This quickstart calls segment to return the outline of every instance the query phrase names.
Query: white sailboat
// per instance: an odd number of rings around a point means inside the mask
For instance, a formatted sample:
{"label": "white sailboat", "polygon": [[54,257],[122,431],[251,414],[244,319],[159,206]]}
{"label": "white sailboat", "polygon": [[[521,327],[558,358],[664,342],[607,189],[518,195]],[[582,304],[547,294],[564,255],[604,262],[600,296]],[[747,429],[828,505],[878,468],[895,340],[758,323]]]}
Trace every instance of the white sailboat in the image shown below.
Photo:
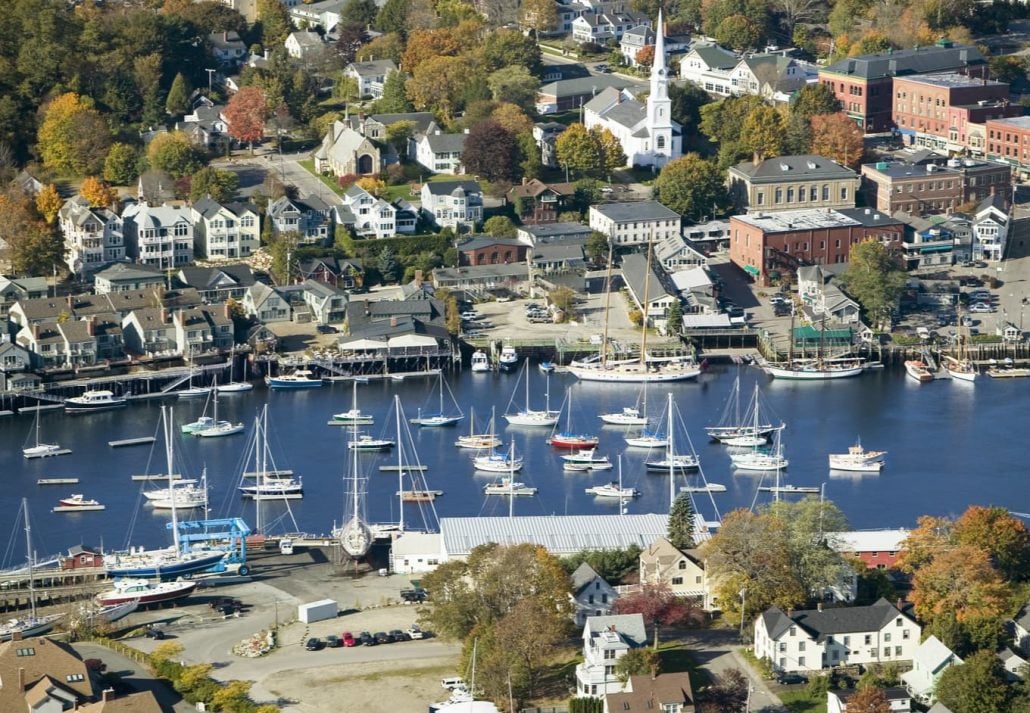
{"label": "white sailboat", "polygon": [[473,409],[470,412],[470,430],[468,435],[460,435],[455,442],[455,447],[467,449],[474,449],[478,450],[483,449],[493,448],[501,444],[501,439],[496,436],[494,432],[494,424],[495,422],[493,412],[490,420],[488,433],[475,433],[475,413]]}
{"label": "white sailboat", "polygon": [[216,377],[213,390],[213,416],[212,423],[192,431],[192,436],[203,438],[212,438],[223,437],[244,432],[245,427],[242,422],[232,423],[231,421],[219,420],[218,416],[219,394],[217,387],[217,379]]}
{"label": "white sailboat", "polygon": [[665,456],[645,461],[645,467],[648,472],[667,473],[671,476],[682,474],[698,470],[700,466],[700,462],[697,456],[693,454],[678,454],[675,450],[673,401],[671,392],[668,396],[667,428],[669,433]]}
{"label": "white sailboat", "polygon": [[15,635],[26,638],[43,634],[50,631],[63,614],[37,616],[33,569],[35,564],[31,536],[31,528],[27,503],[27,499],[23,497],[21,507],[24,518],[24,528],[26,536],[27,558],[27,567],[29,583],[29,591],[30,613],[27,617],[14,618],[0,624],[0,642],[11,640]]}
{"label": "white sailboat", "polygon": [[[350,503],[351,508],[350,517],[337,532],[342,549],[352,558],[358,560],[365,556],[372,545],[373,537],[371,529],[361,513],[361,477],[359,473],[359,451],[350,450],[351,468],[350,477],[346,479],[350,484]],[[352,441],[357,439],[357,426],[352,423],[351,430]]]}
{"label": "white sailboat", "polygon": [[230,383],[215,386],[215,390],[219,393],[229,394],[250,391],[254,388],[252,383],[245,381],[238,381],[234,380],[235,355],[235,344],[230,349]]}
{"label": "white sailboat", "polygon": [[[270,500],[299,499],[303,497],[303,485],[301,479],[293,477],[292,473],[286,477],[270,477],[271,473],[279,473],[271,456],[268,444],[268,407],[265,403],[260,414],[255,420],[254,455],[254,473],[257,481],[252,484],[242,485],[238,488],[243,497],[259,501]],[[270,468],[268,463],[272,460]]]}
{"label": "white sailboat", "polygon": [[172,487],[163,495],[155,497],[153,491],[147,494],[147,502],[154,510],[177,510],[206,509],[208,504],[208,495],[205,469],[199,485],[189,485],[185,487]]}
{"label": "white sailboat", "polygon": [[22,448],[23,458],[30,459],[48,457],[72,453],[70,449],[63,449],[59,444],[50,444],[41,442],[40,437],[40,416],[41,412],[37,409],[35,413],[34,430],[35,441],[33,445]]}
{"label": "white sailboat", "polygon": [[742,414],[740,406],[740,378],[738,372],[721,418],[717,425],[705,427],[705,431],[712,440],[735,446],[752,446],[766,443],[769,436],[778,428],[767,422],[762,422],[759,413],[760,408],[759,387],[756,382],[752,400]]}
{"label": "white sailboat", "polygon": [[411,419],[410,423],[424,427],[443,427],[455,425],[465,418],[448,386],[447,390],[453,404],[458,413],[445,414],[444,409],[444,390],[445,382],[442,370],[439,375],[439,409],[437,413],[424,416],[420,408],[416,417]]}
{"label": "white sailboat", "polygon": [[786,469],[790,462],[784,457],[780,434],[785,426],[781,424],[776,432],[773,446],[771,450],[766,450],[756,447],[744,453],[731,454],[732,467],[738,470],[767,471]]}
{"label": "white sailboat", "polygon": [[960,327],[957,335],[958,345],[958,352],[956,356],[941,354],[941,363],[949,375],[954,379],[965,382],[974,382],[978,374],[976,365],[969,357],[966,351],[966,346],[969,336],[969,329],[962,324],[962,316],[960,313]]}
{"label": "white sailboat", "polygon": [[205,398],[212,392],[212,387],[200,386],[194,386],[193,382],[193,378],[195,371],[191,363],[189,375],[189,382],[187,388],[176,392],[179,398]]}
{"label": "white sailboat", "polygon": [[352,385],[352,407],[347,411],[335,414],[331,417],[334,424],[345,425],[357,424],[360,425],[372,425],[374,422],[374,417],[369,414],[365,414],[358,408],[357,395],[357,381],[355,380]]}
{"label": "white sailboat", "polygon": [[484,494],[489,495],[501,495],[509,497],[509,517],[512,517],[513,500],[514,496],[531,496],[536,495],[538,489],[514,480],[515,466],[516,460],[514,439],[513,438],[507,459],[509,464],[508,475],[484,486]]}
{"label": "white sailboat", "polygon": [[524,366],[519,378],[525,380],[525,403],[524,408],[512,411],[512,406],[518,391],[518,381],[506,409],[505,418],[511,426],[530,426],[535,427],[539,426],[552,427],[557,423],[560,416],[560,411],[551,410],[549,400],[549,374],[545,374],[545,408],[541,410],[532,409],[530,405],[529,362],[528,357],[524,362]]}

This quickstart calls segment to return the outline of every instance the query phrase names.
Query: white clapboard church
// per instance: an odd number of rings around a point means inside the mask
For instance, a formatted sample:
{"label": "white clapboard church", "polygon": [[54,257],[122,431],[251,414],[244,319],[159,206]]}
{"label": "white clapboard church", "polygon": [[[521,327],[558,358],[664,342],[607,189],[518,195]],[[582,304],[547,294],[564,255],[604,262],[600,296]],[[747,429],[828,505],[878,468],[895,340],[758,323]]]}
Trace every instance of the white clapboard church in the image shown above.
{"label": "white clapboard church", "polygon": [[664,29],[661,12],[659,11],[654,58],[650,79],[650,94],[645,103],[636,100],[629,90],[605,89],[584,106],[584,122],[588,129],[598,126],[609,129],[620,142],[627,159],[627,166],[651,167],[658,169],[682,154],[682,126],[672,119],[668,89],[669,75],[666,63]]}

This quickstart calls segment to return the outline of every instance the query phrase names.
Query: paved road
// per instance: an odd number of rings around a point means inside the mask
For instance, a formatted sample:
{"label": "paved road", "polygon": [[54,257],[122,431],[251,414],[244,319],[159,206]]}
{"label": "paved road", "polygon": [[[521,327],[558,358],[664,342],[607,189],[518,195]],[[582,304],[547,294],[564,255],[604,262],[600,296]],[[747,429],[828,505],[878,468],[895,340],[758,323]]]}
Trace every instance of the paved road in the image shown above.
{"label": "paved road", "polygon": [[786,710],[780,700],[771,690],[766,681],[755,674],[745,660],[736,651],[740,645],[737,630],[719,628],[713,629],[692,630],[684,633],[682,637],[694,660],[703,668],[714,676],[719,676],[731,669],[738,669],[747,676],[752,687],[749,710],[768,713],[782,713]]}
{"label": "paved road", "polygon": [[197,709],[191,704],[182,699],[180,695],[169,686],[151,676],[145,667],[110,649],[99,645],[88,643],[77,643],[72,646],[82,658],[97,658],[106,663],[108,672],[119,674],[125,684],[136,691],[150,690],[166,710],[173,710],[177,713],[197,713]]}
{"label": "paved road", "polygon": [[297,162],[310,158],[310,152],[305,152],[281,155],[273,151],[259,150],[254,157],[241,151],[231,161],[221,160],[215,164],[220,168],[238,173],[241,178],[241,194],[250,195],[261,186],[266,174],[270,173],[286,184],[296,186],[301,196],[315,195],[331,205],[342,205],[342,199],[319,179],[304,168]]}

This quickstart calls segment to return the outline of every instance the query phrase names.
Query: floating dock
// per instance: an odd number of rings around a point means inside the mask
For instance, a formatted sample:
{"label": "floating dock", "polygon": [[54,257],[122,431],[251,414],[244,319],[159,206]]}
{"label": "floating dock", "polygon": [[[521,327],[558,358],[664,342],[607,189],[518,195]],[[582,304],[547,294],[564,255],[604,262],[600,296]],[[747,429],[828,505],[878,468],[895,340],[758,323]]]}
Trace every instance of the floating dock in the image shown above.
{"label": "floating dock", "polygon": [[103,511],[107,507],[101,504],[95,505],[67,506],[60,505],[52,508],[52,512],[57,513],[68,512],[91,511]]}
{"label": "floating dock", "polygon": [[[155,481],[164,481],[169,479],[169,475],[161,474],[154,474],[150,475],[146,474],[135,474],[131,476],[131,481],[142,481],[146,482]],[[178,480],[182,478],[181,474],[174,474],[170,476],[171,480]]]}
{"label": "floating dock", "polygon": [[396,492],[404,502],[431,502],[437,497],[443,495],[443,490],[405,490]]}
{"label": "floating dock", "polygon": [[424,465],[407,465],[403,466],[391,465],[380,465],[378,469],[381,472],[406,472],[410,471],[415,472],[424,472],[428,470],[428,466]]}
{"label": "floating dock", "polygon": [[707,492],[711,493],[720,492],[726,492],[727,489],[725,485],[710,483],[710,484],[694,486],[680,486],[680,492],[702,493]]}
{"label": "floating dock", "polygon": [[35,459],[58,456],[72,454],[72,449],[60,449],[55,451],[50,451],[34,454],[29,454],[23,455],[27,459]]}
{"label": "floating dock", "polygon": [[147,437],[132,438],[126,439],[109,441],[108,446],[114,448],[132,446],[150,444],[154,443],[157,437],[149,436]]}
{"label": "floating dock", "polygon": [[51,404],[31,406],[25,406],[18,409],[18,413],[27,413],[44,412],[63,409],[65,404],[61,403],[57,403],[55,404]]}
{"label": "floating dock", "polygon": [[759,491],[786,494],[796,493],[809,494],[815,494],[820,492],[820,488],[816,487],[802,486],[762,486],[758,488]]}
{"label": "floating dock", "polygon": [[78,484],[81,480],[78,478],[70,478],[43,478],[37,480],[37,485],[43,486],[46,485],[61,485]]}

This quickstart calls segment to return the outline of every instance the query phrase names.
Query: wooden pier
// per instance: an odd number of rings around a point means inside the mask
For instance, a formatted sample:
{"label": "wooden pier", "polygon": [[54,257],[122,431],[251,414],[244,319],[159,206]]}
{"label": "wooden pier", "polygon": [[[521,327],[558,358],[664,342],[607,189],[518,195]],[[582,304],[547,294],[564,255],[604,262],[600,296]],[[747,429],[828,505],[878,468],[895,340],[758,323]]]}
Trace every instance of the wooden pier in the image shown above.
{"label": "wooden pier", "polygon": [[109,447],[115,448],[132,446],[150,444],[154,443],[157,437],[149,436],[147,437],[143,437],[118,440],[113,440],[108,442]]}
{"label": "wooden pier", "polygon": [[25,459],[36,459],[66,455],[72,454],[72,449],[59,449],[59,450],[28,454],[24,454]]}

